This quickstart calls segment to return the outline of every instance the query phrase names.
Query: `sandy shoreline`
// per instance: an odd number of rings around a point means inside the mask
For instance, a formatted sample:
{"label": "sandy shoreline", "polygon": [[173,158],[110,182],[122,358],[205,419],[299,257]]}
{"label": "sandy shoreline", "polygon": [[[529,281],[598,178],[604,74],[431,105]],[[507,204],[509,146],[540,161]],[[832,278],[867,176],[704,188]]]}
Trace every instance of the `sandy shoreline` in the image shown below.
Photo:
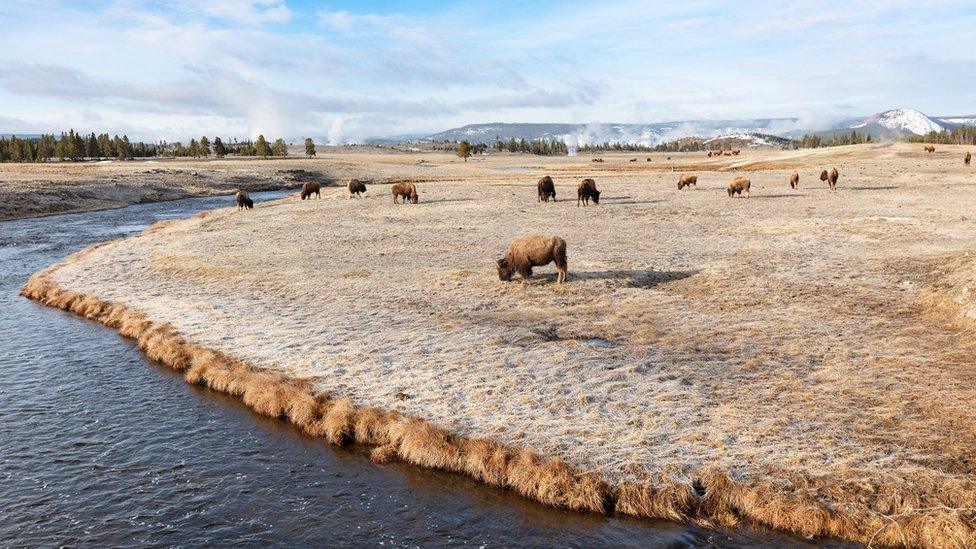
{"label": "sandy shoreline", "polygon": [[[392,207],[386,185],[373,185],[364,200],[348,200],[339,189],[312,203],[287,198],[243,214],[228,210],[155,226],[142,235],[98,247],[36,277],[24,290],[31,298],[93,318],[136,338],[151,357],[193,373],[192,357],[245,369],[271,386],[251,390],[204,365],[187,379],[238,395],[259,412],[285,417],[304,428],[341,415],[320,434],[332,442],[360,441],[356,417],[366,417],[362,442],[377,446],[376,457],[456,470],[557,506],[667,518],[731,522],[744,519],[809,535],[825,535],[892,545],[964,546],[973,544],[976,393],[971,365],[972,345],[926,305],[931,292],[961,299],[930,274],[972,246],[976,233],[971,221],[973,176],[948,157],[926,158],[909,145],[854,147],[808,154],[747,152],[735,167],[753,179],[752,199],[724,198],[728,173],[700,173],[698,188],[678,193],[668,166],[591,166],[586,159],[533,159],[529,171],[505,158],[450,166],[421,187],[420,205]],[[552,269],[529,285],[500,283],[491,266],[511,237],[531,232],[557,233],[569,242],[569,285],[548,284]],[[573,186],[583,175],[595,177],[606,198],[598,208],[575,208]],[[560,203],[536,204],[533,185],[540,173],[553,174]],[[829,194],[815,177],[824,161],[838,166],[842,174],[839,192]],[[416,178],[416,159],[392,159],[374,171]],[[794,167],[802,170],[800,191],[790,191],[785,178]],[[699,164],[701,155],[674,158],[679,167]],[[520,447],[566,463],[540,460]]]}

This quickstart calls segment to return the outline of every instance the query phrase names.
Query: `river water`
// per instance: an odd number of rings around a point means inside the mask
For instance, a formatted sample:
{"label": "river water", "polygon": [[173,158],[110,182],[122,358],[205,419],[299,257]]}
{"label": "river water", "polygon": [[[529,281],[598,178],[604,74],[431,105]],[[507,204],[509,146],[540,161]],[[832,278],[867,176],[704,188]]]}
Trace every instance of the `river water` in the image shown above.
{"label": "river water", "polygon": [[[644,521],[555,510],[459,476],[398,464],[379,466],[354,449],[335,448],[305,436],[286,423],[256,415],[233,398],[185,383],[180,376],[144,357],[134,345],[103,326],[19,297],[17,292],[29,275],[91,244],[130,235],[158,220],[191,216],[198,211],[233,205],[233,197],[211,197],[132,206],[120,209],[0,223],[0,546],[104,545],[151,546],[222,544],[258,545],[485,546],[662,546],[671,547],[732,546],[806,546],[808,541],[773,532],[745,529],[718,531],[660,521]],[[256,202],[282,196],[283,192],[251,193]]]}

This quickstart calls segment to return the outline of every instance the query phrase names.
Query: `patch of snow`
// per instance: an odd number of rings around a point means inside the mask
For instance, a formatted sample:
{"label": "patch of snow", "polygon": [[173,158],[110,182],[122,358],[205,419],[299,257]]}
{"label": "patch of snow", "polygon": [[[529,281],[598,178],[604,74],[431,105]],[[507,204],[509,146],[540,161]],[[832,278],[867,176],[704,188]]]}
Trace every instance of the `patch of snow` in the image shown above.
{"label": "patch of snow", "polygon": [[949,123],[967,125],[976,125],[976,117],[954,117],[952,118],[943,118],[942,120]]}
{"label": "patch of snow", "polygon": [[873,123],[891,130],[906,131],[918,135],[923,135],[933,131],[937,132],[943,130],[943,126],[924,114],[914,109],[897,109],[884,112],[869,118],[861,123],[849,127],[854,128],[858,128],[867,126]]}

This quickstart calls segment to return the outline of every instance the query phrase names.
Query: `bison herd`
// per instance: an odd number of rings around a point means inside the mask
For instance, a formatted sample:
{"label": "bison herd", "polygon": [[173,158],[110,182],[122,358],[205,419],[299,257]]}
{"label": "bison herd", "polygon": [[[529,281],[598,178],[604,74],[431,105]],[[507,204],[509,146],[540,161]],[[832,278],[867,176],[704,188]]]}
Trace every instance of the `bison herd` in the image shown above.
{"label": "bison herd", "polygon": [[[556,283],[565,283],[568,272],[565,240],[556,236],[532,235],[515,239],[511,242],[506,256],[496,261],[500,281],[510,281],[517,272],[525,280],[532,276],[532,268],[555,263],[557,272]],[[577,206],[587,206],[591,200],[595,204],[599,204],[601,192],[597,189],[595,179],[585,178],[577,186]],[[418,204],[418,194],[416,185],[409,182],[399,182],[392,185],[391,190],[394,204],[407,203]],[[551,176],[546,175],[537,181],[538,202],[556,201],[555,183]],[[737,175],[728,185],[726,190],[729,197],[740,196],[750,197],[751,180]],[[821,171],[820,180],[827,183],[830,190],[836,190],[839,174],[836,168]],[[320,198],[321,185],[316,182],[305,182],[301,189],[301,199],[310,198],[312,194]],[[240,189],[236,194],[236,203],[239,210],[252,209],[254,204],[248,193]],[[698,177],[691,173],[682,173],[677,180],[678,190],[697,185]],[[367,191],[366,184],[353,178],[348,183],[349,197],[359,196]],[[791,189],[799,189],[800,175],[795,171],[788,176]],[[708,156],[721,155],[739,155],[739,150],[727,151],[709,151]],[[968,151],[964,158],[964,166],[970,166],[972,157]],[[935,152],[934,146],[926,145],[923,149],[929,153]],[[592,162],[603,162],[603,158],[594,158]]]}

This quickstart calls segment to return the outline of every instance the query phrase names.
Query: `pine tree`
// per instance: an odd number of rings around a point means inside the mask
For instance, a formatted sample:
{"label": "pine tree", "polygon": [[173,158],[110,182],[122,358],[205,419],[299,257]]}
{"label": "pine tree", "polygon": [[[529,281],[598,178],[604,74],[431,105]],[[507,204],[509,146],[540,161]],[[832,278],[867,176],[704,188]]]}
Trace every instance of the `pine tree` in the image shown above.
{"label": "pine tree", "polygon": [[73,134],[74,147],[75,155],[71,158],[74,160],[82,159],[85,155],[85,141],[80,132]]}
{"label": "pine tree", "polygon": [[455,151],[457,156],[463,158],[465,162],[471,155],[471,147],[468,141],[464,140],[459,143]]}
{"label": "pine tree", "polygon": [[227,151],[222,141],[219,137],[214,137],[213,149],[215,154],[218,158],[222,158],[226,155]]}
{"label": "pine tree", "polygon": [[208,157],[211,153],[211,149],[209,140],[206,136],[202,136],[199,142],[199,148],[200,154],[204,157]]}
{"label": "pine tree", "polygon": [[54,156],[54,141],[53,136],[47,135],[42,135],[39,142],[36,157],[38,161],[43,162],[48,160]]}
{"label": "pine tree", "polygon": [[14,136],[13,135],[7,143],[7,156],[10,162],[22,162],[22,149],[21,144],[19,139]]}
{"label": "pine tree", "polygon": [[263,134],[260,134],[257,139],[254,145],[255,154],[260,157],[265,158],[271,154],[270,148]]}
{"label": "pine tree", "polygon": [[86,140],[85,147],[85,156],[89,158],[97,158],[101,156],[99,152],[99,148],[97,139],[96,135],[92,131],[89,135]]}
{"label": "pine tree", "polygon": [[272,147],[272,155],[275,156],[285,157],[288,155],[287,146],[282,138],[277,138]]}
{"label": "pine tree", "polygon": [[306,157],[310,158],[316,156],[316,151],[314,141],[310,138],[305,138],[305,153]]}

